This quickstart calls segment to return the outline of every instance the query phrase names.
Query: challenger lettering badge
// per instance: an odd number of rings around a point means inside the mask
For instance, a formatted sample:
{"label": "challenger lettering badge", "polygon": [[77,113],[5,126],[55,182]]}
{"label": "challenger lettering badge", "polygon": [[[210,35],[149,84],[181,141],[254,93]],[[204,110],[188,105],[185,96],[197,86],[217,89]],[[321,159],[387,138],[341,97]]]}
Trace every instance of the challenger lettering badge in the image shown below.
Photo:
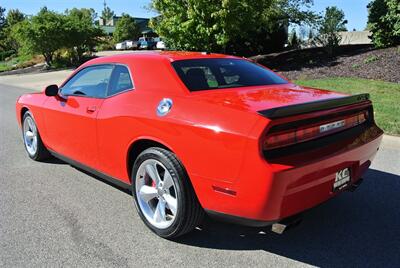
{"label": "challenger lettering badge", "polygon": [[344,127],[345,125],[345,120],[341,120],[339,121],[338,121],[330,123],[323,125],[320,126],[320,133],[322,133],[338,128]]}

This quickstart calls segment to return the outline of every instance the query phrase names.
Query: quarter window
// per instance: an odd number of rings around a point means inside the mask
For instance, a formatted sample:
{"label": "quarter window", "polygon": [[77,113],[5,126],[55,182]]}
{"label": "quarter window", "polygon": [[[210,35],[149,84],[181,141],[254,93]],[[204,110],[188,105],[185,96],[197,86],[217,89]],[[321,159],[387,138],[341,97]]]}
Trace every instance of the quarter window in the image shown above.
{"label": "quarter window", "polygon": [[133,88],[133,83],[132,83],[129,71],[127,67],[122,65],[116,65],[112,74],[110,82],[110,86],[108,94],[108,96],[111,96],[119,93],[123,91],[128,90]]}
{"label": "quarter window", "polygon": [[79,72],[73,77],[62,87],[61,92],[64,95],[75,95],[80,96],[100,98],[104,98],[106,95],[110,77],[113,70],[113,65],[100,65],[98,66],[93,66],[85,68]]}

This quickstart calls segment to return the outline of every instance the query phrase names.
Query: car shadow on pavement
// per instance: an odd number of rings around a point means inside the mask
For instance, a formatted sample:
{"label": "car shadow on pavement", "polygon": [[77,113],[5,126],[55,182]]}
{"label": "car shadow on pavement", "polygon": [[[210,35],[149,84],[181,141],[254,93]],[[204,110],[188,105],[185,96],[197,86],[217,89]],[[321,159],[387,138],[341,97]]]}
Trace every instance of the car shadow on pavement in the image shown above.
{"label": "car shadow on pavement", "polygon": [[62,160],[55,157],[51,157],[51,158],[45,160],[42,162],[49,164],[55,164],[68,165],[77,170],[91,177],[108,185],[127,194],[131,195],[131,191],[129,189],[125,189],[117,185],[98,176],[85,170],[74,165],[68,163]]}
{"label": "car shadow on pavement", "polygon": [[113,183],[98,176],[94,174],[80,168],[72,165],[70,165],[70,166],[83,173],[108,185],[129,195],[131,195],[131,193],[130,189],[125,189]]}
{"label": "car shadow on pavement", "polygon": [[262,228],[252,228],[217,222],[213,220],[206,219],[202,227],[176,241],[191,246],[225,250],[262,250],[312,265],[320,266],[371,266],[400,267],[400,176],[388,173],[370,169],[364,177],[364,182],[355,193],[346,192],[320,206],[310,210],[304,214],[303,223],[281,235],[273,234],[268,227]]}
{"label": "car shadow on pavement", "polygon": [[45,163],[50,164],[65,165],[69,163],[67,163],[62,160],[55,157],[51,157],[45,160],[42,161]]}

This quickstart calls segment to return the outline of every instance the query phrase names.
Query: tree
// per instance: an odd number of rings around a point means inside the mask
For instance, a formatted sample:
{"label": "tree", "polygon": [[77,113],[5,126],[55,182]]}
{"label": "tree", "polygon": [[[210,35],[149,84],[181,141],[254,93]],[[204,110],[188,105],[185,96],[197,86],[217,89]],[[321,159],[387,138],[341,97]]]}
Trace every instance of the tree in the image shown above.
{"label": "tree", "polygon": [[[266,44],[270,46],[282,47],[288,36],[282,31],[286,32],[289,23],[297,23],[313,21],[315,14],[309,11],[303,11],[303,7],[311,4],[312,0],[268,0],[264,1],[252,0],[152,0],[152,8],[161,15],[152,20],[151,24],[159,35],[163,36],[167,44],[175,49],[237,52],[245,47],[250,51],[254,52],[266,48]],[[273,44],[275,34],[280,37],[279,45]]]}
{"label": "tree", "polygon": [[66,20],[65,16],[51,11],[50,11],[45,7],[40,10],[38,14],[30,19],[21,22],[12,27],[12,35],[25,52],[33,54],[39,54],[43,55],[48,66],[51,66],[53,59],[54,53],[65,45],[65,41],[71,36],[67,36],[65,30]]}
{"label": "tree", "polygon": [[293,49],[297,49],[300,48],[300,43],[295,29],[292,29],[292,31],[289,38],[289,47]]}
{"label": "tree", "polygon": [[19,46],[16,40],[12,37],[11,32],[12,32],[12,28],[20,22],[24,21],[26,17],[24,14],[17,9],[10,9],[7,14],[6,21],[5,25],[3,29],[4,36],[2,44],[3,49],[6,50],[11,51],[15,51],[14,54],[19,48]]}
{"label": "tree", "polygon": [[7,14],[6,21],[7,27],[11,27],[16,24],[24,20],[25,19],[25,15],[19,10],[17,9],[10,9]]}
{"label": "tree", "polygon": [[102,36],[104,36],[103,30],[96,26],[95,27],[94,21],[97,16],[93,9],[88,9],[84,8],[80,9],[74,8],[65,12],[66,16],[66,23],[65,27],[68,38],[65,45],[73,52],[74,59],[73,60],[75,64],[81,63],[84,53],[89,53],[93,52],[95,47],[99,41]]}
{"label": "tree", "polygon": [[5,14],[6,9],[1,7],[0,5],[0,31],[2,30],[6,23],[6,19]]}
{"label": "tree", "polygon": [[102,13],[101,18],[105,20],[105,22],[109,21],[110,20],[114,17],[115,14],[114,11],[112,11],[109,7],[105,5],[103,10]]}
{"label": "tree", "polygon": [[319,34],[316,38],[317,43],[325,47],[329,55],[333,56],[335,48],[339,46],[341,38],[338,32],[343,31],[347,31],[345,25],[347,24],[347,20],[345,20],[345,16],[343,11],[334,6],[331,7],[327,7],[324,16],[319,22],[318,32]]}
{"label": "tree", "polygon": [[369,13],[368,18],[368,28],[372,33],[371,37],[373,42],[375,46],[379,48],[391,46],[400,44],[400,5],[398,0],[374,0],[367,5]]}
{"label": "tree", "polygon": [[133,17],[132,17],[127,14],[122,14],[122,17],[117,21],[114,33],[113,34],[113,38],[116,43],[120,42],[124,40],[133,40],[138,39],[141,33],[139,27],[135,21]]}
{"label": "tree", "polygon": [[314,34],[313,29],[310,28],[308,34],[308,42],[312,42],[312,41],[314,38]]}
{"label": "tree", "polygon": [[6,25],[6,20],[5,13],[6,9],[0,6],[0,46],[1,50],[6,50],[5,48],[5,44],[4,44],[6,36],[7,36],[5,32],[4,33],[4,29]]}

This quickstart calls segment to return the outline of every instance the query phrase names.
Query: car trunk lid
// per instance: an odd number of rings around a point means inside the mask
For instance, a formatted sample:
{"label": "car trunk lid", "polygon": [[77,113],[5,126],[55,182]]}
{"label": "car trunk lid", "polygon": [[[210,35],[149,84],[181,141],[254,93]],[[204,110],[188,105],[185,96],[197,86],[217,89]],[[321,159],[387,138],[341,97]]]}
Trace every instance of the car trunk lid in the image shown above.
{"label": "car trunk lid", "polygon": [[319,89],[302,87],[292,84],[241,88],[209,90],[196,92],[192,92],[191,95],[196,97],[197,99],[235,109],[257,113],[262,116],[270,120],[264,132],[260,138],[261,145],[263,150],[273,150],[328,136],[345,130],[359,126],[367,122],[373,122],[373,115],[371,103],[368,94],[362,94],[351,96],[345,94]]}
{"label": "car trunk lid", "polygon": [[272,109],[322,100],[346,97],[347,95],[340,93],[325,90],[303,87],[292,84],[281,84],[283,85],[260,86],[239,88],[225,89],[208,90],[193,92],[189,93],[197,99],[211,103],[225,105],[223,106],[246,111],[258,112]]}

